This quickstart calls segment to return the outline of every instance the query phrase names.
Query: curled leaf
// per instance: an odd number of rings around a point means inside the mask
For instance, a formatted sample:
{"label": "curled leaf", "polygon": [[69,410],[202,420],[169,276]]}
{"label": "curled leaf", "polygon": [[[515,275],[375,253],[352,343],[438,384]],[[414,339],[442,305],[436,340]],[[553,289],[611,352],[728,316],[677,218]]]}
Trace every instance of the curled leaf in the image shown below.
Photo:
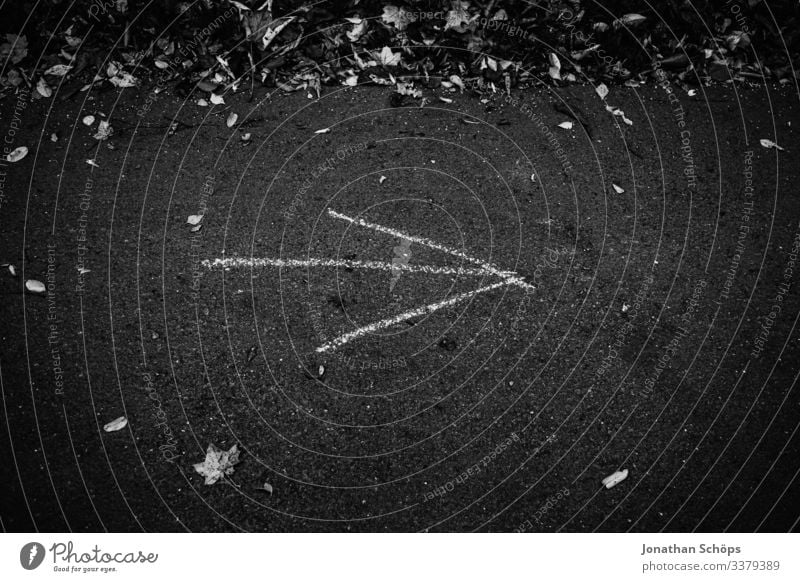
{"label": "curled leaf", "polygon": [[608,489],[613,487],[623,481],[627,478],[629,473],[628,469],[624,469],[626,470],[616,472],[608,476],[602,480],[602,484]]}
{"label": "curled leaf", "polygon": [[771,140],[767,139],[761,139],[760,144],[764,147],[768,149],[776,149],[780,151],[784,151],[784,148],[778,145],[778,144]]}
{"label": "curled leaf", "polygon": [[24,146],[21,146],[16,148],[5,157],[8,162],[17,162],[23,159],[28,153],[28,148]]}
{"label": "curled leaf", "polygon": [[104,425],[104,432],[112,432],[120,430],[125,427],[128,423],[126,416],[122,416]]}
{"label": "curled leaf", "polygon": [[40,294],[45,292],[46,288],[44,284],[40,281],[33,279],[28,279],[25,284],[26,289],[32,293]]}
{"label": "curled leaf", "polygon": [[36,86],[37,92],[43,97],[48,98],[52,96],[52,90],[47,83],[43,77],[39,79],[39,80]]}

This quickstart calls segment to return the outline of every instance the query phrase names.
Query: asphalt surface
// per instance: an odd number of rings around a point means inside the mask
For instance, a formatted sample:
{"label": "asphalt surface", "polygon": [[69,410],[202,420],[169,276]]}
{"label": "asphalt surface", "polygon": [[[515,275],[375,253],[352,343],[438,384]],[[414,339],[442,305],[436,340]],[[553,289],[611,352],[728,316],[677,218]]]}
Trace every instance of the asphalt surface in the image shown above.
{"label": "asphalt surface", "polygon": [[[795,86],[702,87],[694,97],[676,89],[682,112],[661,87],[614,88],[605,100],[633,123],[611,114],[591,87],[535,89],[484,99],[436,90],[454,101],[393,107],[385,88],[327,88],[319,101],[301,92],[290,95],[227,96],[227,103],[210,109],[142,89],[39,100],[20,110],[13,95],[1,103],[3,134],[31,151],[18,163],[4,165],[0,262],[15,265],[16,277],[3,268],[0,373],[4,419],[0,450],[4,472],[0,519],[6,531],[785,531],[797,528],[799,510],[797,281],[800,217],[797,188],[800,114]],[[194,469],[210,444],[242,451],[232,474],[211,486]],[[107,116],[115,134],[101,143],[80,120],[87,114]],[[402,320],[318,351],[338,337],[403,314]],[[536,290],[510,284],[458,298],[507,279],[490,269],[513,272]],[[600,481],[617,470],[628,470],[628,478],[609,490]],[[24,292],[27,278],[45,282],[46,293]],[[105,433],[104,424],[124,415],[125,429]],[[224,268],[208,262],[240,257],[244,263]],[[201,229],[194,233],[186,218],[201,214]],[[364,261],[407,266],[366,269]],[[762,137],[776,141],[784,151],[762,147]],[[457,267],[481,271],[453,276]],[[348,222],[329,210],[371,225]],[[279,267],[278,259],[305,263]],[[434,311],[419,308],[451,301]]]}

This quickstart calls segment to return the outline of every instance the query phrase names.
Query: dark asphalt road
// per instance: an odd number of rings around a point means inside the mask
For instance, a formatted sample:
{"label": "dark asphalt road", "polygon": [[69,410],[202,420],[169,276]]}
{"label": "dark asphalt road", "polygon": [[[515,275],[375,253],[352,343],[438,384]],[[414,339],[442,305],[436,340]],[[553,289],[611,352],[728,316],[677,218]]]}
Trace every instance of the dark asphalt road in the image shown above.
{"label": "dark asphalt road", "polygon": [[[0,435],[0,463],[6,467],[0,513],[5,530],[139,531],[512,531],[785,531],[796,527],[799,516],[798,270],[791,265],[800,225],[797,187],[800,115],[795,87],[701,88],[695,98],[680,92],[681,114],[661,88],[613,88],[606,100],[633,122],[609,114],[591,88],[533,90],[486,101],[455,93],[454,102],[393,108],[383,88],[328,89],[319,102],[303,94],[232,96],[214,110],[137,90],[35,102],[26,108],[11,141],[31,148],[25,160],[5,166],[0,262],[15,265],[17,277],[3,270],[0,375],[5,423]],[[460,275],[432,272],[481,264],[516,272],[537,291],[506,285],[366,334],[323,354],[316,348],[364,326],[506,280],[490,271]],[[231,481],[207,486],[191,466],[202,460],[208,443],[243,451]],[[351,261],[345,266],[207,268],[202,262],[224,257]],[[336,218],[332,210],[452,248],[474,261]],[[107,114],[116,134],[100,147],[80,117]],[[364,269],[354,260],[432,266],[429,272]],[[607,491],[600,481],[618,469],[628,469],[628,479]],[[3,135],[9,135],[14,96],[1,102]],[[47,294],[21,293],[28,277],[48,283]],[[560,129],[570,108],[591,125]],[[104,433],[104,423],[124,415],[130,423],[120,432]],[[201,231],[192,233],[186,217],[204,213]],[[775,139],[786,151],[763,148],[760,138]],[[238,112],[240,127],[226,128],[229,111]]]}

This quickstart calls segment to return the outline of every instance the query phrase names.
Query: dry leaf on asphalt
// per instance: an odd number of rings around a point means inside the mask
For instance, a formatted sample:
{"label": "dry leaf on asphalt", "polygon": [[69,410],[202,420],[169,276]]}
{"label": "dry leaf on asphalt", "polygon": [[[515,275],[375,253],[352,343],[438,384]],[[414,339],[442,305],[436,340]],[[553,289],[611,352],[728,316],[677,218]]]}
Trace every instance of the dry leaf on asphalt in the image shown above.
{"label": "dry leaf on asphalt", "polygon": [[228,117],[226,121],[226,124],[228,128],[232,128],[236,123],[238,119],[238,115],[236,113],[232,112],[231,112]]}
{"label": "dry leaf on asphalt", "polygon": [[6,155],[6,160],[9,162],[17,162],[23,159],[28,153],[28,148],[24,146],[21,146],[14,149],[13,151]]}
{"label": "dry leaf on asphalt", "polygon": [[87,126],[91,126],[95,121],[95,117],[92,115],[87,115],[82,119],[82,123]]}
{"label": "dry leaf on asphalt", "polygon": [[224,99],[222,96],[212,93],[210,97],[210,100],[212,104],[216,105],[220,105],[225,103]]}
{"label": "dry leaf on asphalt", "polygon": [[122,416],[104,425],[104,432],[112,432],[120,430],[126,426],[128,422],[126,417]]}
{"label": "dry leaf on asphalt", "polygon": [[37,84],[36,88],[38,93],[43,97],[48,98],[52,96],[52,90],[47,83],[44,78],[40,78]]}
{"label": "dry leaf on asphalt", "polygon": [[612,186],[614,190],[617,194],[621,194],[625,192],[625,190],[621,187],[617,185],[612,183]]}
{"label": "dry leaf on asphalt", "polygon": [[234,472],[234,465],[239,462],[239,451],[236,443],[227,451],[223,451],[212,443],[208,445],[205,459],[202,463],[198,463],[193,465],[196,472],[205,477],[205,485],[214,485],[219,479],[231,474]]}
{"label": "dry leaf on asphalt", "polygon": [[200,214],[196,215],[192,215],[188,216],[187,221],[188,224],[193,225],[197,225],[201,222],[203,218],[203,214]]}
{"label": "dry leaf on asphalt", "polygon": [[72,69],[72,66],[68,65],[61,64],[57,64],[47,69],[44,73],[45,75],[62,76],[66,75],[67,72]]}
{"label": "dry leaf on asphalt", "polygon": [[33,293],[38,293],[36,294],[45,293],[46,289],[45,285],[40,281],[32,279],[26,280],[25,286],[27,290]]}
{"label": "dry leaf on asphalt", "polygon": [[776,149],[780,151],[784,151],[784,148],[778,145],[778,144],[771,140],[766,139],[762,139],[761,138],[760,143],[763,147],[770,149]]}
{"label": "dry leaf on asphalt", "polygon": [[561,128],[563,129],[570,130],[573,128],[573,123],[570,121],[565,121],[557,125]]}
{"label": "dry leaf on asphalt", "polygon": [[323,134],[328,133],[332,130],[329,128],[325,128],[323,129],[317,130],[313,133],[318,134]]}
{"label": "dry leaf on asphalt", "polygon": [[101,121],[98,126],[97,130],[93,137],[98,140],[105,140],[113,134],[113,129],[110,125],[108,121]]}
{"label": "dry leaf on asphalt", "polygon": [[595,89],[596,92],[600,98],[604,100],[608,94],[609,93],[609,89],[608,88],[605,84],[601,83]]}
{"label": "dry leaf on asphalt", "polygon": [[602,480],[602,484],[608,489],[613,487],[623,481],[628,477],[629,472],[626,468],[625,470],[616,472],[608,476]]}

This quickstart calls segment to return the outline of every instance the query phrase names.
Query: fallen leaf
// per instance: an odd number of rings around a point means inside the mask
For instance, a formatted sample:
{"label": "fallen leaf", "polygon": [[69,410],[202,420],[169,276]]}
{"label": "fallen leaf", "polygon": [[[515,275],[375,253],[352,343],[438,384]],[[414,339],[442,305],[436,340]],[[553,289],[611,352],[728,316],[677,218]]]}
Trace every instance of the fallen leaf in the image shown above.
{"label": "fallen leaf", "polygon": [[231,112],[228,117],[226,121],[226,124],[228,128],[232,128],[236,123],[238,119],[238,115],[236,113],[232,112]]}
{"label": "fallen leaf", "polygon": [[451,5],[451,10],[448,11],[446,18],[446,22],[444,30],[454,29],[457,32],[462,33],[466,31],[466,26],[470,21],[470,16],[466,9],[468,8],[469,2],[461,0],[452,0]]}
{"label": "fallen leaf", "polygon": [[138,81],[134,76],[128,73],[122,72],[119,74],[109,78],[109,82],[110,82],[115,86],[121,88],[134,87],[137,85]]}
{"label": "fallen leaf", "polygon": [[379,184],[381,184],[387,179],[385,175],[384,177],[383,174],[379,179]]}
{"label": "fallen leaf", "polygon": [[565,121],[557,125],[561,128],[564,129],[569,130],[573,128],[573,122],[569,121]]}
{"label": "fallen leaf", "polygon": [[45,293],[46,289],[45,285],[40,281],[32,279],[26,280],[25,286],[27,290],[33,293],[38,293],[36,294]]}
{"label": "fallen leaf", "polygon": [[463,92],[465,88],[465,85],[462,79],[457,75],[453,75],[449,76],[449,81],[460,89],[460,92],[464,93]]}
{"label": "fallen leaf", "polygon": [[246,142],[248,142],[251,138],[251,133],[247,132],[249,133],[244,133],[241,137],[241,141]]}
{"label": "fallen leaf", "polygon": [[48,98],[52,96],[52,90],[47,83],[44,78],[40,78],[36,86],[37,92],[43,97]]}
{"label": "fallen leaf", "polygon": [[216,90],[219,86],[217,83],[205,80],[200,80],[196,86],[199,90],[203,91],[212,92]]}
{"label": "fallen leaf", "polygon": [[413,20],[408,10],[399,8],[393,5],[388,5],[383,7],[382,21],[387,24],[393,25],[399,31],[403,31]]}
{"label": "fallen leaf", "polygon": [[256,489],[262,490],[270,494],[274,493],[273,492],[273,488],[270,483],[265,482],[261,487],[257,487]]}
{"label": "fallen leaf", "polygon": [[167,68],[168,68],[169,64],[163,60],[157,59],[154,62],[154,64],[158,69],[163,70]]}
{"label": "fallen leaf", "polygon": [[92,159],[87,159],[86,162],[88,164],[91,166],[98,168],[101,167]]}
{"label": "fallen leaf", "polygon": [[193,225],[190,229],[190,232],[197,232],[201,230],[203,225],[202,224],[198,224],[194,226]]}
{"label": "fallen leaf", "polygon": [[267,49],[271,43],[280,33],[287,26],[297,18],[293,16],[293,17],[284,18],[279,24],[274,24],[278,20],[272,22],[267,29],[262,39],[262,48]]}
{"label": "fallen leaf", "polygon": [[202,220],[204,216],[205,215],[199,214],[197,215],[192,215],[188,216],[187,221],[187,223],[194,226],[194,225],[198,225]]}
{"label": "fallen leaf", "polygon": [[633,123],[630,119],[626,117],[624,113],[621,109],[606,105],[606,110],[611,113],[615,116],[620,116],[625,124],[629,125],[633,125]]}
{"label": "fallen leaf", "polygon": [[112,432],[120,430],[126,426],[128,422],[126,417],[122,416],[104,425],[104,432]]}
{"label": "fallen leaf", "polygon": [[82,123],[87,126],[92,126],[95,121],[95,117],[92,115],[87,115],[82,119]]}
{"label": "fallen leaf", "polygon": [[9,162],[17,162],[23,159],[28,153],[28,148],[24,146],[21,146],[14,149],[13,151],[6,155],[6,160]]}
{"label": "fallen leaf", "polygon": [[67,72],[72,69],[72,66],[68,65],[61,64],[57,64],[47,69],[44,73],[45,75],[62,76],[66,75]]}
{"label": "fallen leaf", "polygon": [[359,40],[368,29],[368,23],[367,19],[353,18],[346,19],[351,22],[354,26],[351,30],[347,32],[347,37],[350,42],[355,42]]}
{"label": "fallen leaf", "polygon": [[623,481],[628,477],[629,472],[626,468],[625,470],[616,472],[608,476],[602,480],[602,484],[608,489],[613,487]]}
{"label": "fallen leaf", "polygon": [[439,100],[443,102],[448,104],[452,104],[453,103],[453,99],[448,98],[441,96],[439,96]]}
{"label": "fallen leaf", "polygon": [[784,151],[784,148],[778,145],[778,144],[771,140],[766,139],[762,139],[761,138],[760,143],[763,147],[770,149],[776,149],[780,151]]}
{"label": "fallen leaf", "polygon": [[401,52],[394,53],[388,46],[384,46],[376,57],[381,64],[385,66],[397,66],[400,64],[401,56]]}
{"label": "fallen leaf", "polygon": [[595,89],[596,92],[600,98],[604,100],[608,94],[609,93],[609,89],[608,88],[605,84],[601,83]]}
{"label": "fallen leaf", "polygon": [[647,18],[640,14],[634,13],[626,14],[618,20],[619,24],[626,26],[636,26],[644,22]]}
{"label": "fallen leaf", "polygon": [[325,134],[330,132],[332,130],[329,128],[323,128],[325,129],[320,129],[315,131],[314,133],[317,134]]}
{"label": "fallen leaf", "polygon": [[400,95],[404,95],[409,96],[416,98],[422,98],[422,91],[414,87],[413,82],[398,82],[396,87],[397,91]]}
{"label": "fallen leaf", "polygon": [[202,98],[198,100],[196,104],[199,106],[204,107],[206,107],[210,104],[204,99]]}
{"label": "fallen leaf", "polygon": [[50,138],[51,142],[56,143],[58,140],[59,139],[57,133],[53,132],[52,134],[51,132]]}
{"label": "fallen leaf", "polygon": [[621,187],[617,185],[612,183],[612,186],[614,190],[617,194],[620,194],[625,193],[625,190]]}
{"label": "fallen leaf", "polygon": [[549,70],[549,74],[553,79],[557,80],[561,80],[560,69],[561,71],[561,65],[560,61],[558,57],[555,53],[550,53],[549,58],[550,66]]}
{"label": "fallen leaf", "polygon": [[8,267],[8,269],[12,276],[16,276],[16,271],[14,265],[9,264]]}
{"label": "fallen leaf", "polygon": [[234,465],[239,462],[239,451],[236,443],[227,451],[223,451],[212,443],[208,445],[205,459],[202,463],[198,463],[193,465],[196,472],[205,477],[205,485],[213,485],[221,478],[234,473]]}
{"label": "fallen leaf", "polygon": [[105,140],[113,134],[113,129],[110,125],[108,121],[101,121],[98,126],[97,130],[93,137],[98,140]]}
{"label": "fallen leaf", "polygon": [[5,61],[9,56],[12,63],[17,64],[28,55],[27,46],[27,40],[25,35],[7,34],[5,36],[7,42],[0,45],[0,60]]}
{"label": "fallen leaf", "polygon": [[221,96],[214,93],[212,93],[210,97],[210,100],[212,104],[216,105],[220,105],[225,103],[224,98]]}

